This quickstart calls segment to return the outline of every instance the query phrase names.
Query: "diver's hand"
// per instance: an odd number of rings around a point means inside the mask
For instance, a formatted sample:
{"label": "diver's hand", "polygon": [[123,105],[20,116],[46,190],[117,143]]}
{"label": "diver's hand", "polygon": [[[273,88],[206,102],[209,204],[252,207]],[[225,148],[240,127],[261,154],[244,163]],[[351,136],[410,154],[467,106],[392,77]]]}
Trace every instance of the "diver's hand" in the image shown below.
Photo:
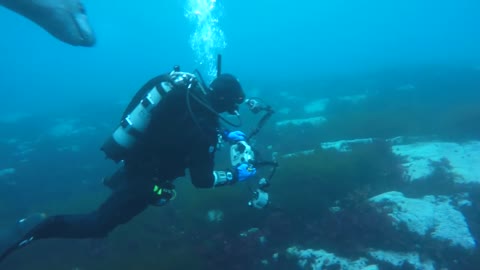
{"label": "diver's hand", "polygon": [[228,141],[235,143],[241,141],[245,141],[246,139],[246,134],[241,131],[233,131],[228,133],[227,136]]}
{"label": "diver's hand", "polygon": [[253,167],[253,165],[245,163],[242,163],[236,167],[236,173],[237,171],[236,177],[238,182],[242,182],[247,180],[252,177],[256,174],[256,168]]}

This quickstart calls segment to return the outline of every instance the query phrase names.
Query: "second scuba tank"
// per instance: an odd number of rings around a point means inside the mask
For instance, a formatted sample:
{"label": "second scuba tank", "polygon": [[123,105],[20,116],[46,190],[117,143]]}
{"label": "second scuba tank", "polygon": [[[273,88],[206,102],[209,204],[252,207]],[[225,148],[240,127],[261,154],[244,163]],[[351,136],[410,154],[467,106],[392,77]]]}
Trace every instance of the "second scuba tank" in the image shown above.
{"label": "second scuba tank", "polygon": [[[148,92],[139,100],[135,97],[127,108],[126,113],[118,126],[112,134],[106,141],[101,148],[101,149],[108,157],[116,162],[123,160],[127,155],[129,150],[134,146],[137,141],[143,134],[150,123],[151,115],[151,111],[159,104],[163,97],[167,93],[172,89],[172,85],[168,81],[158,82],[152,86],[152,80],[139,90],[137,96],[147,89]],[[163,76],[159,76],[157,80],[153,79],[156,82],[162,79]],[[136,107],[133,103],[136,102]],[[133,109],[130,108],[134,105]]]}
{"label": "second scuba tank", "polygon": [[105,153],[107,157],[118,163],[128,157],[129,152],[135,146],[137,141],[143,136],[150,122],[152,111],[161,101],[175,86],[180,85],[191,87],[196,80],[193,74],[178,71],[178,69],[174,69],[171,73],[158,76],[152,79],[143,86],[137,93],[127,107],[118,126],[101,147],[101,150]]}

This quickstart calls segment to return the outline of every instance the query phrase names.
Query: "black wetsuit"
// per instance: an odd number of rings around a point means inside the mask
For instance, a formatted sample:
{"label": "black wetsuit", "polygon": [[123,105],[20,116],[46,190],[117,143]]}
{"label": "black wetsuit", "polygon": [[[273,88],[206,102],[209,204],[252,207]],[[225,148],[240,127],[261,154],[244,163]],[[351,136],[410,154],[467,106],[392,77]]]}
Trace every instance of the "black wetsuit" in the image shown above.
{"label": "black wetsuit", "polygon": [[[170,181],[185,175],[185,170],[189,169],[192,182],[197,188],[208,188],[213,186],[214,182],[213,171],[215,146],[217,142],[218,116],[207,109],[196,100],[192,98],[187,102],[187,87],[177,86],[169,92],[152,112],[152,119],[146,132],[135,148],[125,160],[125,166],[112,175],[115,181],[122,183],[98,209],[88,214],[78,215],[59,215],[49,217],[41,224],[32,230],[27,237],[33,236],[34,239],[49,238],[83,238],[104,237],[118,225],[126,223],[157,200],[159,196],[152,191],[155,185]],[[138,104],[138,98],[143,98],[142,88],[130,104]],[[202,95],[200,90],[193,88],[192,92],[198,96]]]}

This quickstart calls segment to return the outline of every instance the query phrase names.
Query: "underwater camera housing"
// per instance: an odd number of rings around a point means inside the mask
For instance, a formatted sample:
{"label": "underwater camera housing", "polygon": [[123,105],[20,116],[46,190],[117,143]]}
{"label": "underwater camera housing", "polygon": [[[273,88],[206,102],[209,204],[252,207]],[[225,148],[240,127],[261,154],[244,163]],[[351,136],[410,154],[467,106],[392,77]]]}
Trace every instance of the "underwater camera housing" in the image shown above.
{"label": "underwater camera housing", "polygon": [[259,209],[263,209],[265,207],[269,204],[269,194],[265,191],[261,189],[256,189],[258,190],[254,191],[254,197],[248,203],[249,206]]}
{"label": "underwater camera housing", "polygon": [[270,185],[267,179],[265,178],[261,178],[258,183],[258,187],[253,193],[253,197],[248,203],[249,206],[259,209],[262,209],[267,206],[270,202],[269,194],[270,193],[266,192],[266,188]]}
{"label": "underwater camera housing", "polygon": [[253,152],[252,148],[247,142],[243,141],[240,141],[235,144],[232,145],[230,149],[230,154],[231,164],[234,168],[235,167],[243,163],[253,163],[255,159],[254,150]]}
{"label": "underwater camera housing", "polygon": [[[235,167],[243,163],[255,164],[255,155],[253,149],[246,141],[240,141],[230,147],[230,152],[231,166]],[[267,206],[270,202],[269,194],[265,189],[270,185],[268,180],[265,178],[261,178],[258,183],[258,188],[255,190],[249,189],[252,191],[253,195],[252,199],[248,203],[248,205],[254,208],[258,209],[262,209]]]}

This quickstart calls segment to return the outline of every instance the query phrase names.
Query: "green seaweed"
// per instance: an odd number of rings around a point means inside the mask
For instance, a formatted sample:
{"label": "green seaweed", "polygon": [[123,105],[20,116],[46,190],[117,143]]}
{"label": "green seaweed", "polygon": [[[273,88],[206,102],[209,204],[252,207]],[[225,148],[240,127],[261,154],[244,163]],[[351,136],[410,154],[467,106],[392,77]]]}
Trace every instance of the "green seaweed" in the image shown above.
{"label": "green seaweed", "polygon": [[365,144],[353,145],[350,152],[341,152],[334,149],[316,149],[312,154],[302,155],[281,159],[279,169],[272,185],[272,192],[277,199],[276,203],[292,210],[299,209],[303,211],[315,212],[319,209],[326,209],[334,204],[338,200],[342,200],[353,194],[362,194],[363,200],[367,197],[389,189],[393,185],[397,185],[402,180],[402,171],[398,165],[399,160],[391,151],[390,145],[382,141],[377,141],[371,144]]}

